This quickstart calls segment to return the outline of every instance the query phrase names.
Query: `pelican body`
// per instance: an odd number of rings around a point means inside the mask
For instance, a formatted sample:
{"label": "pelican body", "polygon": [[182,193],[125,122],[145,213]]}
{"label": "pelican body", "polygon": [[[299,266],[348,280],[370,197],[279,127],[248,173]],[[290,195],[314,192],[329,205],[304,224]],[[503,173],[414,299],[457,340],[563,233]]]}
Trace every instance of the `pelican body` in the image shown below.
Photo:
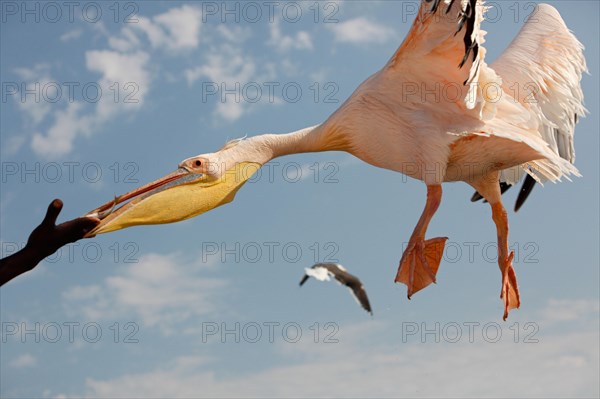
{"label": "pelican body", "polygon": [[550,5],[540,4],[514,40],[496,61],[488,65],[485,58],[484,31],[480,28],[486,6],[479,0],[422,0],[419,12],[407,37],[385,66],[362,83],[348,99],[322,124],[286,134],[265,134],[231,142],[217,152],[194,156],[181,162],[178,171],[99,207],[93,213],[106,212],[119,203],[132,200],[109,214],[90,236],[134,225],[164,223],[186,219],[231,201],[238,190],[256,169],[275,158],[291,154],[324,151],[345,151],[374,166],[399,172],[424,182],[427,187],[426,205],[399,263],[395,281],[408,285],[408,298],[435,281],[447,237],[425,239],[427,228],[441,201],[442,183],[460,181],[468,183],[490,204],[498,238],[498,261],[502,277],[501,297],[504,302],[504,320],[510,310],[520,306],[519,292],[512,262],[514,254],[508,250],[508,219],[501,198],[501,187],[517,183],[524,174],[541,183],[579,174],[574,165],[573,137],[577,116],[585,114],[580,83],[586,65],[582,45],[568,29],[556,9]]}

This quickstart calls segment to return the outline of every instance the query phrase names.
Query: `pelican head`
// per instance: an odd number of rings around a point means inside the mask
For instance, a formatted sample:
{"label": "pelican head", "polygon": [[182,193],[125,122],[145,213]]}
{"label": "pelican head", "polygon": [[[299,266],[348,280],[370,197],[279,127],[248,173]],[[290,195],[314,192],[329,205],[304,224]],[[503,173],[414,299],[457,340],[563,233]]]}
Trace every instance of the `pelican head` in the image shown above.
{"label": "pelican head", "polygon": [[222,149],[215,153],[203,154],[183,160],[176,171],[166,175],[150,183],[122,195],[90,212],[85,216],[93,216],[102,219],[101,223],[87,234],[88,237],[137,225],[160,224],[177,222],[193,217],[230,202],[234,199],[236,193],[247,180],[261,167],[263,163],[247,161],[237,161],[234,153],[226,151],[238,142],[229,143]]}

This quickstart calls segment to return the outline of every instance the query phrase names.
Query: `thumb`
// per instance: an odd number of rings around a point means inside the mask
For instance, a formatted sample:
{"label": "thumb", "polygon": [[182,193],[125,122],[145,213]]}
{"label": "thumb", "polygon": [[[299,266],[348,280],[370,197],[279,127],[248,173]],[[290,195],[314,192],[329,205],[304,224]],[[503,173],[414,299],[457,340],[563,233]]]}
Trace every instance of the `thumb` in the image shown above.
{"label": "thumb", "polygon": [[63,202],[59,199],[54,199],[50,204],[44,219],[42,223],[44,225],[55,226],[57,218],[63,207]]}

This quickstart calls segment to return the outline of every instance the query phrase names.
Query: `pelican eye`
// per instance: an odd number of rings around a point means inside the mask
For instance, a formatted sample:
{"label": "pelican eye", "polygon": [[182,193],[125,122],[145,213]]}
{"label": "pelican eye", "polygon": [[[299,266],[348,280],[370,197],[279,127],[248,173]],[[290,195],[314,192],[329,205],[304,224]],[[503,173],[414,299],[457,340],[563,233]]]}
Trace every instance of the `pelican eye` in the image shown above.
{"label": "pelican eye", "polygon": [[200,160],[196,160],[195,162],[195,166],[198,167],[200,167],[202,164]]}

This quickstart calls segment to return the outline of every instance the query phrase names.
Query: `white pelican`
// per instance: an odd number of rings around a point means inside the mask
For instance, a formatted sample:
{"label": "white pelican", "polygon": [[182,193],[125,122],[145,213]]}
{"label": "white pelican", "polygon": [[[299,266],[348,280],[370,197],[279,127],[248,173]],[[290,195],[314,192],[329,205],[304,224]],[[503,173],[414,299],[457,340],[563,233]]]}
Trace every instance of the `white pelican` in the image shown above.
{"label": "white pelican", "polygon": [[320,281],[330,281],[330,277],[334,277],[340,284],[347,286],[358,304],[362,306],[369,313],[373,314],[366,292],[362,283],[357,277],[349,273],[342,265],[335,263],[318,263],[309,268],[305,268],[305,274],[299,284],[301,287],[311,276]]}
{"label": "white pelican", "polygon": [[[440,205],[443,182],[465,181],[490,203],[498,239],[498,261],[502,277],[501,297],[504,302],[504,320],[510,310],[521,305],[513,264],[513,253],[509,252],[507,213],[501,201],[500,181],[512,185],[525,173],[539,182],[560,180],[563,176],[580,175],[574,165],[573,134],[577,116],[585,113],[580,82],[586,66],[582,45],[568,29],[556,8],[541,3],[511,44],[493,64],[487,65],[484,32],[480,27],[485,9],[481,0],[422,0],[419,12],[407,37],[385,66],[362,83],[350,97],[324,123],[287,134],[266,134],[233,141],[218,151],[184,159],[176,172],[107,203],[91,213],[105,219],[89,236],[135,225],[173,222],[192,217],[233,200],[235,194],[254,171],[274,158],[290,154],[334,150],[348,152],[372,165],[399,172],[423,181],[427,187],[426,205],[400,261],[395,281],[407,284],[409,297],[434,282],[447,238],[426,238],[427,225]],[[110,208],[129,199],[133,199],[113,212]]]}

